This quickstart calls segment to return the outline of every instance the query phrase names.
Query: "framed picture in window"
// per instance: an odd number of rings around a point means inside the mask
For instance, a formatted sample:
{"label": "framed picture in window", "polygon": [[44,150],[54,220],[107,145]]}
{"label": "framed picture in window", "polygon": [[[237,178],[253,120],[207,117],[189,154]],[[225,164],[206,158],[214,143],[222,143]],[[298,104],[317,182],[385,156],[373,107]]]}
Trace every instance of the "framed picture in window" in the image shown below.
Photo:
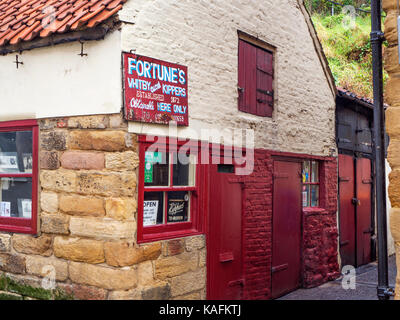
{"label": "framed picture in window", "polygon": [[18,199],[18,207],[19,217],[27,218],[31,218],[32,214],[32,203],[31,199]]}
{"label": "framed picture in window", "polygon": [[18,171],[18,166],[17,153],[15,152],[0,152],[0,172]]}
{"label": "framed picture in window", "polygon": [[32,155],[33,154],[29,154],[25,153],[22,156],[23,164],[24,168],[24,172],[28,173],[32,173],[33,162]]}
{"label": "framed picture in window", "polygon": [[36,234],[38,221],[37,212],[38,162],[38,148],[39,132],[38,125],[36,120],[22,120],[16,121],[0,122],[0,202],[8,204],[3,204],[3,212],[10,213],[10,216],[0,215],[0,231],[16,233]]}

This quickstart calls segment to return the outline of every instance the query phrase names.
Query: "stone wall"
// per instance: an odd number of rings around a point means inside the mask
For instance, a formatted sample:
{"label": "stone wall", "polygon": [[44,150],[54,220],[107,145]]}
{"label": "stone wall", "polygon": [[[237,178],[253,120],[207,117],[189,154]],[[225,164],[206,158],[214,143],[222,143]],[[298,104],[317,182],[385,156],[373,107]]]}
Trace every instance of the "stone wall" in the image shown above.
{"label": "stone wall", "polygon": [[206,272],[205,268],[206,254],[204,235],[140,245],[136,243],[137,192],[138,146],[136,135],[127,133],[127,125],[120,114],[108,116],[103,115],[40,120],[40,165],[39,228],[38,236],[15,234],[0,232],[0,270],[6,276],[40,289],[44,277],[53,271],[58,288],[78,299],[205,299]]}
{"label": "stone wall", "polygon": [[[397,269],[400,270],[400,124],[400,67],[398,57],[397,20],[397,0],[383,0],[382,3],[383,8],[387,14],[385,21],[385,36],[390,46],[385,51],[384,60],[385,68],[389,74],[389,78],[385,90],[385,97],[386,101],[390,106],[386,112],[386,129],[390,139],[390,144],[388,150],[388,160],[392,170],[389,176],[389,196],[392,208],[390,214],[390,227],[395,246],[397,265]],[[396,282],[396,294],[395,299],[400,300],[400,275],[398,271]]]}

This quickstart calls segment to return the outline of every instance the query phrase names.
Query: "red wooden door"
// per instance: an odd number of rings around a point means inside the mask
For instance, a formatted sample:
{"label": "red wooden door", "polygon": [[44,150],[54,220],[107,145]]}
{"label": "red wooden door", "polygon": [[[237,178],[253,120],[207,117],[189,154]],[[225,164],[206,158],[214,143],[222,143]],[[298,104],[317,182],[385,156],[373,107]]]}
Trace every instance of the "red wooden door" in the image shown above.
{"label": "red wooden door", "polygon": [[358,159],[356,164],[357,176],[356,192],[357,202],[356,212],[357,216],[356,226],[357,230],[357,266],[363,265],[371,262],[371,237],[373,232],[372,223],[372,205],[371,201],[372,189],[371,164],[371,160],[363,158]]}
{"label": "red wooden door", "polygon": [[272,297],[276,298],[282,295],[298,288],[301,283],[301,198],[301,163],[297,162],[274,161],[274,168],[273,205],[273,228],[272,261]]}
{"label": "red wooden door", "polygon": [[340,251],[342,266],[349,265],[356,266],[355,255],[356,246],[355,227],[355,216],[353,200],[355,187],[354,174],[354,158],[351,156],[339,154],[339,195],[340,203],[339,208],[340,212],[339,217],[340,247]]}
{"label": "red wooden door", "polygon": [[237,177],[234,173],[234,167],[227,165],[210,165],[210,191],[209,202],[210,206],[209,215],[208,240],[208,261],[207,265],[208,283],[208,299],[217,300],[240,300],[242,297],[243,284],[242,271],[242,199],[242,184],[239,183]]}
{"label": "red wooden door", "polygon": [[355,159],[353,156],[339,154],[339,199],[340,203],[339,210],[340,253],[342,266],[349,265],[357,267],[371,262],[371,237],[373,233],[372,222],[372,216],[373,212],[371,199],[372,193],[371,159],[363,158]]}

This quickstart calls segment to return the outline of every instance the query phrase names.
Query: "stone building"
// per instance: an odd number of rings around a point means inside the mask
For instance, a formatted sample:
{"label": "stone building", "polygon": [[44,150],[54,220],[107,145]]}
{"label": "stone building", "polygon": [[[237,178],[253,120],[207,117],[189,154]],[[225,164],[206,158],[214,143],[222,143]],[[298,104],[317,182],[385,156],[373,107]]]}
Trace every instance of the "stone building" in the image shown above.
{"label": "stone building", "polygon": [[[300,287],[313,287],[339,276],[337,229],[337,148],[335,140],[335,87],[310,19],[301,1],[233,1],[229,2],[137,0],[61,1],[18,1],[0,0],[0,229],[0,294],[15,297],[58,298],[60,291],[77,299],[271,299]],[[190,146],[202,147],[191,153],[186,164],[171,161],[189,140]],[[155,67],[168,73],[168,84],[160,95],[161,81],[152,82],[142,79],[156,74]],[[126,100],[130,91],[152,102]],[[43,291],[44,282],[55,281],[56,290]],[[178,127],[165,125],[172,119],[178,122]],[[230,145],[241,151],[232,156]],[[160,103],[167,95],[172,103]],[[246,143],[239,137],[246,130]]]}
{"label": "stone building", "polygon": [[[385,100],[390,106],[386,111],[386,129],[390,138],[390,142],[388,150],[388,160],[392,170],[389,176],[389,196],[391,204],[390,223],[390,228],[395,245],[397,268],[398,270],[400,266],[399,256],[400,226],[400,206],[399,185],[400,181],[399,170],[399,133],[400,99],[399,90],[400,86],[399,77],[400,72],[398,50],[397,21],[399,14],[397,6],[399,4],[394,0],[383,0],[382,6],[387,15],[384,27],[385,33],[385,37],[389,45],[385,51],[384,60],[384,66],[389,75],[385,90]],[[395,299],[400,299],[399,291],[400,277],[398,273],[396,281]]]}

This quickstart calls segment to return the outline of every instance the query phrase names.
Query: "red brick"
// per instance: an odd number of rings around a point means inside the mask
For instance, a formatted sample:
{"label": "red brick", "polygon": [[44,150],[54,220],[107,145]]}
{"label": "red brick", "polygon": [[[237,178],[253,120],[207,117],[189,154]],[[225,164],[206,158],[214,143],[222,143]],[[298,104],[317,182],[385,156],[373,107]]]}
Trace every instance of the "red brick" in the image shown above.
{"label": "red brick", "polygon": [[81,169],[92,170],[100,170],[104,169],[105,165],[105,158],[103,153],[85,152],[72,151],[68,151],[63,153],[61,157],[61,165],[63,168],[77,170]]}

